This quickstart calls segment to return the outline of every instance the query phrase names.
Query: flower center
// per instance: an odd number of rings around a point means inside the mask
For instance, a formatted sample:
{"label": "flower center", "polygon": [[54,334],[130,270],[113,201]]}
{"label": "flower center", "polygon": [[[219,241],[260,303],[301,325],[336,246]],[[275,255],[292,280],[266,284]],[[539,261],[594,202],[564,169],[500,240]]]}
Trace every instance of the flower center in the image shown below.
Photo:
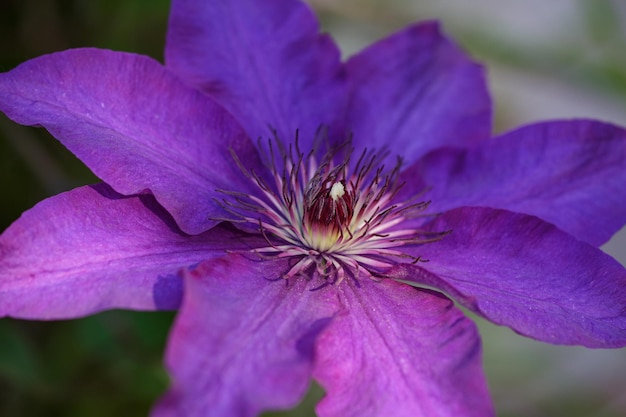
{"label": "flower center", "polygon": [[316,275],[331,283],[341,283],[347,275],[356,279],[362,274],[374,279],[384,276],[385,270],[399,263],[423,261],[418,257],[406,254],[401,250],[402,246],[422,244],[440,239],[444,233],[429,234],[419,229],[429,203],[416,201],[417,197],[402,201],[395,201],[402,184],[397,183],[401,159],[391,171],[386,171],[382,163],[386,154],[363,152],[354,164],[351,160],[353,151],[345,144],[331,149],[318,160],[315,149],[306,155],[301,152],[297,142],[287,150],[279,146],[280,155],[276,155],[270,141],[268,160],[269,175],[261,175],[244,167],[233,152],[233,156],[242,171],[259,189],[258,195],[223,191],[228,196],[222,205],[239,218],[233,221],[255,224],[269,245],[253,250],[262,257],[289,257],[295,260],[283,277],[287,279],[298,276],[311,277]]}
{"label": "flower center", "polygon": [[303,209],[304,227],[309,236],[308,241],[312,249],[323,251],[331,250],[338,240],[342,238],[344,233],[353,234],[350,225],[354,208],[354,191],[346,192],[345,180],[339,180],[335,178],[327,178],[321,181],[315,180],[310,181],[305,188]]}

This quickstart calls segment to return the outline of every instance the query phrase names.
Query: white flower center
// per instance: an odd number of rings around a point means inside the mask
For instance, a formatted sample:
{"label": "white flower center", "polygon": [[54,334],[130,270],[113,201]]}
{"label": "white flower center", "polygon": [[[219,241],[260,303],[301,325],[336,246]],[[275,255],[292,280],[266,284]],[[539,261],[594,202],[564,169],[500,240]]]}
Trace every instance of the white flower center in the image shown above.
{"label": "white flower center", "polygon": [[239,216],[239,220],[257,225],[269,245],[253,251],[263,257],[293,257],[296,261],[283,277],[287,279],[298,276],[312,277],[317,274],[329,283],[341,283],[347,275],[356,279],[362,274],[374,279],[382,276],[385,270],[400,262],[418,262],[420,258],[402,252],[399,248],[405,245],[419,245],[440,239],[444,233],[426,234],[418,229],[415,221],[407,222],[423,216],[429,202],[393,201],[401,185],[397,183],[400,161],[393,170],[386,173],[381,165],[382,156],[371,152],[362,154],[353,167],[349,157],[337,163],[338,148],[330,151],[318,163],[313,150],[306,157],[295,144],[296,154],[282,152],[281,167],[271,158],[270,174],[274,184],[270,185],[259,175],[244,168],[235,156],[236,161],[242,170],[258,187],[259,193],[255,195],[227,192],[231,199],[225,201],[225,208]]}

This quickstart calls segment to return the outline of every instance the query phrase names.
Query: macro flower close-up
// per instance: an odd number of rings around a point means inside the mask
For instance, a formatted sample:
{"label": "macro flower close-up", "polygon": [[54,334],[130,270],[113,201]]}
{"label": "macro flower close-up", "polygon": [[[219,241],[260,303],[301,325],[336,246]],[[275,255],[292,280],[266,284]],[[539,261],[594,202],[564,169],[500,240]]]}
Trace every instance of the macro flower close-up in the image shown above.
{"label": "macro flower close-up", "polygon": [[483,371],[479,332],[463,310],[542,342],[598,348],[626,347],[626,268],[598,248],[626,224],[626,129],[590,119],[544,121],[492,136],[492,107],[483,69],[446,36],[437,22],[416,23],[343,60],[333,39],[322,32],[310,7],[294,0],[172,0],[163,64],[143,55],[93,48],[72,49],[38,57],[0,74],[0,111],[18,124],[45,128],[103,181],[45,199],[26,212],[0,235],[0,316],[32,320],[73,319],[111,309],[178,310],[164,357],[172,386],[152,409],[153,416],[256,416],[265,411],[289,409],[299,404],[313,380],[326,392],[315,411],[321,417],[372,416],[495,416]]}

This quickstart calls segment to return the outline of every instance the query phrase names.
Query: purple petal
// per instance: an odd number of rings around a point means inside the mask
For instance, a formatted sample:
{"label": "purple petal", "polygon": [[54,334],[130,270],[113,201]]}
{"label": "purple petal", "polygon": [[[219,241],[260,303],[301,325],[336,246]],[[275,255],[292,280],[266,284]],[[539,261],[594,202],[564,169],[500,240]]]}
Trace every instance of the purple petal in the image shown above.
{"label": "purple petal", "polygon": [[413,179],[421,175],[426,185],[433,188],[425,197],[431,200],[434,211],[443,211],[462,206],[487,206],[535,215],[552,223],[581,240],[597,245],[604,243],[626,223],[626,130],[600,122],[577,120],[544,123],[528,126],[483,143],[479,147],[469,150],[444,149],[433,152],[405,173],[405,177]]}
{"label": "purple petal", "polygon": [[229,228],[219,226],[201,235],[189,236],[180,231],[170,216],[150,196],[126,197],[117,194],[104,184],[79,188],[43,201],[25,213],[0,236],[0,316],[36,319],[54,319],[78,317],[106,309],[121,308],[148,310],[178,308],[182,287],[178,271],[206,259],[223,254],[226,249],[241,249],[249,247],[254,242]]}
{"label": "purple petal", "polygon": [[299,128],[302,148],[307,150],[319,125],[334,126],[343,117],[346,98],[339,52],[332,39],[319,33],[319,26],[311,10],[301,2],[286,0],[263,1],[249,0],[232,1],[228,0],[205,1],[195,0],[174,0],[172,6],[166,50],[166,65],[189,83],[207,93],[230,111],[245,128],[251,138],[266,138],[271,134],[268,127],[274,128],[284,142],[290,142]]}
{"label": "purple petal", "polygon": [[229,149],[234,149],[246,165],[253,164],[254,149],[237,123],[221,108],[204,95],[187,87],[157,62],[146,57],[95,49],[81,49],[52,54],[26,62],[8,73],[0,74],[0,110],[20,124],[44,126],[98,175],[118,192],[128,195],[151,190],[162,205],[172,214],[183,230],[189,233],[200,233],[215,224],[214,218],[224,216],[224,211],[212,200],[220,196],[215,189],[244,190],[247,182],[230,156]]}
{"label": "purple petal", "polygon": [[291,408],[296,405],[306,391],[310,378],[314,352],[314,342],[320,332],[327,326],[338,307],[331,288],[311,292],[306,280],[287,282],[279,278],[288,268],[286,261],[253,261],[238,255],[228,256],[203,263],[197,269],[186,275],[184,300],[169,341],[166,359],[174,385],[155,410],[154,416],[223,416],[236,417],[257,416],[262,410]]}
{"label": "purple petal", "polygon": [[319,417],[409,416],[413,417],[476,416],[486,417],[494,415],[481,367],[479,338],[474,324],[457,309],[450,300],[440,294],[415,288],[389,280],[378,283],[366,279],[359,281],[360,287],[343,284],[340,297],[348,312],[335,318],[317,341],[317,355],[314,376],[327,391],[327,395],[317,407]]}
{"label": "purple petal", "polygon": [[469,145],[489,137],[491,132],[491,106],[485,83],[483,68],[468,59],[466,55],[441,34],[437,23],[427,23],[413,26],[374,44],[349,60],[346,65],[352,90],[348,119],[356,142],[367,144],[368,148],[384,148],[388,146],[401,151],[401,155],[410,162],[434,148],[447,145]]}
{"label": "purple petal", "polygon": [[460,208],[446,212],[428,225],[427,230],[452,231],[441,240],[413,249],[414,254],[430,260],[420,266],[401,266],[389,272],[391,276],[437,287],[447,292],[468,308],[497,324],[505,325],[524,335],[553,344],[577,344],[589,347],[626,347],[626,269],[613,259],[598,249],[575,238],[552,225],[535,217],[503,210],[484,208]]}

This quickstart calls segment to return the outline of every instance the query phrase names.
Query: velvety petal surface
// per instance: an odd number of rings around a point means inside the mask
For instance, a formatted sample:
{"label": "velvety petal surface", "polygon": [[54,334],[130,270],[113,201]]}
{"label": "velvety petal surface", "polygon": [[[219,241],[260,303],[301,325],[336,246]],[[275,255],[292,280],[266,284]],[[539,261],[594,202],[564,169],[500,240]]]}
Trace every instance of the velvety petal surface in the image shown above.
{"label": "velvety petal surface", "polygon": [[151,196],[123,197],[103,184],[76,189],[45,200],[26,212],[0,236],[0,316],[34,319],[55,319],[79,317],[106,309],[119,308],[148,310],[177,308],[180,302],[182,283],[179,270],[224,253],[226,249],[244,249],[254,245],[255,239],[246,236],[232,228],[220,225],[201,235],[189,236],[180,231],[172,219]]}
{"label": "velvety petal surface", "polygon": [[339,51],[329,36],[320,34],[318,22],[310,9],[302,2],[290,0],[275,0],[269,1],[243,0],[235,2],[228,0],[203,1],[199,0],[173,0],[166,49],[166,65],[190,84],[204,91],[233,113],[254,140],[258,138],[266,139],[272,136],[269,127],[274,128],[284,141],[292,141],[298,128],[302,147],[307,152],[317,129],[321,125],[337,127],[345,113],[346,96]]}
{"label": "velvety petal surface", "polygon": [[342,285],[339,291],[341,301],[345,306],[347,313],[337,316],[316,342],[316,362],[314,377],[326,389],[327,395],[318,405],[317,412],[320,417],[440,417],[475,416],[485,417],[494,415],[481,367],[479,337],[475,327],[449,299],[438,293],[415,288],[389,280],[376,283],[366,278],[359,281],[360,286]]}
{"label": "velvety petal surface", "polygon": [[486,142],[471,150],[443,149],[432,152],[405,173],[405,179],[415,182],[415,178],[423,177],[425,186],[433,188],[424,196],[431,201],[433,211],[442,211],[461,206],[487,206],[535,215],[554,224],[579,239],[595,245],[603,244],[626,223],[626,131],[618,127],[596,121],[577,120],[549,122],[527,126]]}
{"label": "velvety petal surface", "polygon": [[497,324],[505,325],[524,335],[553,344],[575,344],[590,347],[626,347],[626,269],[602,251],[575,238],[537,217],[490,208],[458,208],[443,214],[427,226],[427,230],[452,231],[441,240],[412,249],[415,254],[430,260],[417,266],[400,266],[390,272],[391,276],[437,287],[445,291],[468,308]]}
{"label": "velvety petal surface", "polygon": [[318,336],[330,323],[339,305],[332,288],[310,292],[309,282],[302,279],[288,283],[279,277],[288,269],[287,261],[257,261],[235,254],[202,263],[196,270],[186,274],[184,301],[169,339],[166,360],[174,384],[154,412],[154,416],[217,417],[256,417],[262,410],[292,408],[300,401],[308,387],[314,354],[314,343]]}
{"label": "velvety petal surface", "polygon": [[19,124],[44,126],[102,179],[117,191],[127,195],[140,193],[149,188],[160,203],[172,214],[183,230],[189,233],[200,233],[215,224],[214,217],[223,217],[223,209],[212,200],[220,195],[215,189],[245,190],[248,183],[230,157],[229,149],[233,149],[247,166],[256,166],[254,148],[233,118],[206,96],[186,86],[157,62],[147,57],[96,49],[78,49],[43,56],[29,61],[6,73],[0,74],[0,109]]}
{"label": "velvety petal surface", "polygon": [[388,148],[393,155],[398,154],[410,163],[430,150],[447,145],[469,145],[489,137],[491,132],[491,106],[482,67],[474,63],[455,45],[442,34],[437,23],[431,22],[414,25],[374,44],[350,59],[346,64],[351,90],[351,97],[348,118],[348,128],[353,131],[355,143],[368,148]]}

